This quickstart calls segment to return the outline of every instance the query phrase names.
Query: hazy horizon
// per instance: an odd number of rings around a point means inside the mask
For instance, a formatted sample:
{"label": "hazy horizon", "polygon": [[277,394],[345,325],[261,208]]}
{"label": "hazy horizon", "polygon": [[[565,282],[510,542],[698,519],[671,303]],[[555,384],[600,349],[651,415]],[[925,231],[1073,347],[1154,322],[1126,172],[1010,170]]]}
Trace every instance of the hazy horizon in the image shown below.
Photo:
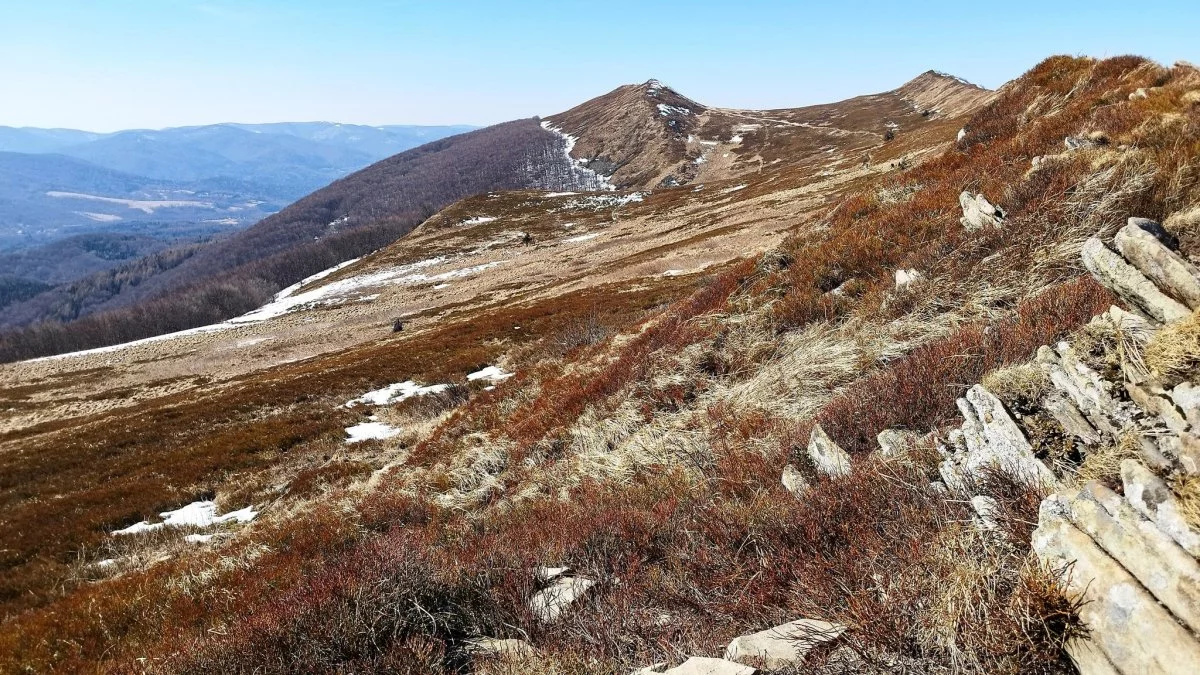
{"label": "hazy horizon", "polygon": [[451,4],[382,0],[339,7],[311,1],[131,0],[102,4],[72,1],[8,6],[0,33],[0,62],[7,64],[1,126],[109,131],[234,123],[246,124],[312,120],[368,125],[482,125],[559,112],[620,85],[657,78],[698,101],[714,106],[765,109],[822,103],[891,89],[929,69],[941,70],[993,89],[1055,53],[1103,57],[1133,52],[1163,62],[1200,59],[1200,45],[1190,33],[1200,21],[1200,5],[1181,2],[1036,3],[1020,0],[992,8],[931,1],[917,10],[899,11],[893,2],[856,2],[816,7],[751,0],[734,9],[706,0],[679,9],[618,0],[602,6],[527,2],[519,10],[475,0]]}

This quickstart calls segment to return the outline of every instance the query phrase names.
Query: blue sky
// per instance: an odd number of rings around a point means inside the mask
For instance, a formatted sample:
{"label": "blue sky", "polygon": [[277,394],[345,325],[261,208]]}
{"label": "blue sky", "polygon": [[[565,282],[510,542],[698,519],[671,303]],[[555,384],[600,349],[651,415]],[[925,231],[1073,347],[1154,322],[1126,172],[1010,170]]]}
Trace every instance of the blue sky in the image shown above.
{"label": "blue sky", "polygon": [[755,108],[797,106],[888,90],[929,68],[947,71],[989,87],[998,86],[1053,53],[1107,56],[1136,52],[1168,64],[1180,59],[1200,62],[1200,0],[944,2],[766,2],[761,0],[668,2],[561,2],[226,0],[0,0],[0,125],[59,126],[99,130],[209,123],[326,120],[359,123],[487,123],[557,112],[621,84],[656,77],[696,100],[712,105]]}

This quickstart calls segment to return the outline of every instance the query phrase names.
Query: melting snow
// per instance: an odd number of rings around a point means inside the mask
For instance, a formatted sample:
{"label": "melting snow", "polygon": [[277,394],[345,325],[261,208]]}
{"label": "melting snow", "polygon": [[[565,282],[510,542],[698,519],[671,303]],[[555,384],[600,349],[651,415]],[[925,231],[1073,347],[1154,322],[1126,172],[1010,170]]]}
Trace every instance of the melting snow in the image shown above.
{"label": "melting snow", "polygon": [[673,114],[678,115],[688,115],[692,113],[690,109],[680,106],[673,106],[660,103],[657,108],[661,116],[668,116]]}
{"label": "melting snow", "polygon": [[488,366],[478,371],[467,375],[467,380],[472,381],[484,379],[494,382],[498,382],[513,376],[513,373],[509,373],[496,366]]}
{"label": "melting snow", "polygon": [[674,269],[669,269],[661,273],[661,276],[670,277],[679,276],[687,274],[686,270]]}
{"label": "melting snow", "polygon": [[437,284],[432,288],[435,290],[439,290],[444,289],[450,287],[450,283],[439,283],[441,284]]}
{"label": "melting snow", "polygon": [[188,543],[206,543],[212,540],[215,535],[211,534],[190,534],[184,537]]}
{"label": "melting snow", "polygon": [[729,142],[735,144],[739,144],[743,141],[743,137],[739,134],[731,137]]}
{"label": "melting snow", "polygon": [[570,155],[578,139],[553,126],[549,121],[541,121],[542,128],[561,137],[564,141],[564,156],[572,170],[572,179],[581,187],[586,189],[607,190],[616,190],[615,186],[608,181],[606,177],[587,167],[585,161],[577,160]]}
{"label": "melting snow", "polygon": [[572,243],[577,242],[581,242],[593,239],[598,237],[601,235],[598,233],[591,233],[568,238],[563,241]]}
{"label": "melting snow", "polygon": [[[549,198],[567,196],[573,196],[578,194],[577,192],[569,191],[565,191],[561,192],[550,192],[545,194],[544,197]],[[579,162],[586,162],[587,160],[580,159]]]}
{"label": "melting snow", "polygon": [[194,502],[175,510],[159,513],[163,520],[160,524],[142,521],[128,527],[113,531],[112,535],[135,534],[156,530],[166,527],[204,527],[231,522],[246,523],[255,519],[259,513],[251,506],[219,516],[216,515],[216,503],[208,500]]}
{"label": "melting snow", "polygon": [[734,186],[721,191],[724,194],[732,193],[738,191],[739,191],[748,187],[748,184],[741,184],[736,186]]}
{"label": "melting snow", "polygon": [[466,226],[470,226],[488,223],[497,220],[497,218],[488,216],[479,216],[461,221],[458,225]]}
{"label": "melting snow", "polygon": [[346,428],[345,431],[348,436],[347,443],[355,443],[367,440],[391,438],[398,435],[402,430],[379,422],[366,422]]}
{"label": "melting snow", "polygon": [[346,406],[351,407],[358,403],[363,403],[373,405],[384,405],[405,400],[413,396],[422,396],[427,394],[444,392],[450,386],[446,384],[438,384],[426,386],[419,385],[411,380],[389,385],[383,388],[369,392],[348,402]]}

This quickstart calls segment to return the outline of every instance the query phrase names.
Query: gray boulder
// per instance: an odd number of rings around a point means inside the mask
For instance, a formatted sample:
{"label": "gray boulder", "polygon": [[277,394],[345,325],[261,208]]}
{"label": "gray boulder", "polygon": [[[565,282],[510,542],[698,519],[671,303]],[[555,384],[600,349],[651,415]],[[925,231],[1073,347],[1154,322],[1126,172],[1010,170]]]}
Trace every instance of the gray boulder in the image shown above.
{"label": "gray boulder", "polygon": [[849,455],[829,437],[819,424],[813,427],[807,449],[808,456],[819,472],[832,477],[840,477],[848,475],[851,471],[851,460]]}

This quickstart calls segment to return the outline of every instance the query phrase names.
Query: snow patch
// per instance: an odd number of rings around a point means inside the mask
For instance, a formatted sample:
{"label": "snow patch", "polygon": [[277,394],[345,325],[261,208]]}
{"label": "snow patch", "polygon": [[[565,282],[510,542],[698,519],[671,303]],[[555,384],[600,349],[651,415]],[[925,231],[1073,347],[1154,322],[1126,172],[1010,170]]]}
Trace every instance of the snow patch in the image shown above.
{"label": "snow patch", "polygon": [[661,116],[679,115],[684,116],[692,114],[692,111],[688,108],[680,106],[674,106],[660,103],[656,106]]}
{"label": "snow patch", "polygon": [[163,522],[155,523],[141,521],[125,528],[113,531],[113,535],[135,534],[157,530],[167,527],[207,527],[232,522],[247,523],[257,518],[258,512],[251,506],[219,516],[216,515],[216,503],[210,500],[204,500],[191,503],[175,510],[160,513]]}
{"label": "snow patch", "polygon": [[722,190],[722,194],[727,194],[739,191],[748,187],[748,184],[740,184],[735,186]]}
{"label": "snow patch", "polygon": [[540,123],[542,128],[559,136],[564,142],[563,146],[565,158],[571,168],[571,175],[573,182],[583,189],[607,191],[615,190],[616,186],[609,182],[607,178],[586,166],[587,162],[578,160],[570,155],[578,139],[553,126],[547,119]]}
{"label": "snow patch", "polygon": [[488,223],[497,220],[497,218],[488,216],[477,216],[472,218],[464,220],[459,223],[460,226],[470,226]]}
{"label": "snow patch", "polygon": [[493,382],[498,382],[513,376],[513,373],[509,373],[496,366],[488,366],[480,370],[467,375],[467,381],[486,380]]}
{"label": "snow patch", "polygon": [[601,233],[591,233],[577,236],[564,239],[565,242],[573,243],[587,241],[599,237]]}
{"label": "snow patch", "polygon": [[414,396],[423,396],[427,394],[440,393],[448,389],[450,385],[440,384],[422,386],[411,380],[389,385],[383,388],[371,391],[346,403],[346,407],[353,407],[356,403],[361,403],[378,406],[403,401]]}
{"label": "snow patch", "polygon": [[346,443],[354,443],[376,439],[381,440],[394,437],[401,433],[400,429],[378,422],[364,422],[344,429],[348,437]]}

